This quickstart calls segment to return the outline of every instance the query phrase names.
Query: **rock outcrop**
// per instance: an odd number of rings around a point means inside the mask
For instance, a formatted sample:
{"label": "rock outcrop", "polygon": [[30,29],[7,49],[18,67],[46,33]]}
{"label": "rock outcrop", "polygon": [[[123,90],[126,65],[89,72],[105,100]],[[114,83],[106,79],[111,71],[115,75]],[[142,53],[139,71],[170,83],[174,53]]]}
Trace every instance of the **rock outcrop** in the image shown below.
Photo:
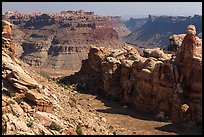
{"label": "rock outcrop", "polygon": [[[168,51],[177,51],[177,50],[181,45],[183,41],[185,36],[187,35],[185,34],[180,34],[176,35],[178,34],[174,34],[169,37],[170,43],[170,44],[167,48]],[[198,45],[202,45],[202,38],[200,38],[196,36],[195,39],[196,37],[196,42]],[[187,32],[190,31],[194,30],[196,32],[195,28],[190,26],[190,28],[187,28]],[[203,50],[198,50],[201,51]]]}
{"label": "rock outcrop", "polygon": [[[83,134],[112,134],[110,130],[106,129],[105,127],[107,123],[101,120],[100,121],[100,117],[93,113],[89,112],[76,103],[72,103],[73,99],[69,99],[69,95],[72,95],[70,90],[70,94],[66,94],[66,99],[60,98],[64,95],[60,95],[59,91],[64,91],[64,88],[57,86],[57,84],[53,83],[46,85],[42,85],[43,79],[35,72],[30,70],[28,65],[17,59],[15,56],[14,50],[12,50],[14,47],[12,35],[12,25],[6,21],[2,21],[2,76],[2,134],[5,135],[75,135],[80,134],[75,130],[80,127],[81,131],[83,128]],[[65,104],[66,108],[61,106]]]}
{"label": "rock outcrop", "polygon": [[[2,97],[3,97],[1,101],[5,103],[2,105],[3,116],[2,120],[3,132],[6,134],[34,134],[34,133],[26,124],[26,120],[28,120],[28,116],[27,118],[25,111],[30,112],[28,113],[33,112],[39,110],[40,107],[42,111],[48,112],[52,111],[53,105],[52,101],[48,98],[45,98],[43,94],[40,91],[42,88],[38,82],[30,76],[30,74],[21,67],[21,63],[16,59],[14,55],[14,51],[9,49],[13,49],[14,47],[13,40],[11,43],[12,37],[11,32],[12,26],[9,22],[5,21],[1,21],[3,22],[2,28],[2,32],[3,36],[2,40],[7,39],[7,43],[3,41],[2,56]],[[26,105],[21,104],[24,106],[22,107],[20,106],[21,102],[25,101],[27,100],[28,102],[31,106],[37,108],[35,109],[31,109],[28,104],[27,109],[26,111]],[[8,97],[8,96],[8,95],[12,97]],[[23,119],[26,117],[27,119]],[[26,102],[23,103],[25,104]]]}
{"label": "rock outcrop", "polygon": [[92,47],[89,52],[88,59],[83,61],[82,67],[80,71],[71,76],[62,78],[60,81],[66,84],[78,83],[78,86],[89,91],[94,91],[119,98],[121,100],[134,105],[141,110],[150,111],[156,114],[158,113],[170,118],[174,122],[172,123],[189,122],[202,123],[202,51],[202,45],[197,45],[195,38],[195,34],[190,33],[185,36],[181,46],[179,48],[175,60],[157,49],[152,52],[146,57],[142,57],[135,48],[127,46],[122,49],[115,49],[115,50],[103,47]]}
{"label": "rock outcrop", "polygon": [[78,11],[64,11],[60,13],[50,14],[41,13],[23,14],[18,12],[12,13],[13,12],[5,13],[2,18],[11,22],[15,25],[14,33],[14,37],[16,45],[16,51],[18,52],[18,56],[25,62],[32,66],[39,66],[39,67],[56,69],[65,70],[79,70],[81,66],[81,60],[86,59],[91,43],[97,46],[101,46],[115,48],[121,48],[124,44],[120,38],[118,34],[114,29],[114,23],[111,22],[111,17],[101,16],[96,15],[92,12]]}

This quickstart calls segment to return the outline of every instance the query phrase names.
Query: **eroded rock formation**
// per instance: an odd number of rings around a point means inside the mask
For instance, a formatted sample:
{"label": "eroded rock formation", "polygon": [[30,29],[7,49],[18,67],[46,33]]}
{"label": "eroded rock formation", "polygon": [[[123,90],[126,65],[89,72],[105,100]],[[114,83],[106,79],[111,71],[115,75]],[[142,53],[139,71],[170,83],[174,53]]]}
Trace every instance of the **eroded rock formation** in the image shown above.
{"label": "eroded rock formation", "polygon": [[197,15],[185,17],[186,16],[157,16],[149,15],[149,16],[146,23],[142,26],[128,35],[125,39],[126,42],[129,43],[136,45],[141,46],[148,48],[152,48],[159,47],[164,48],[166,49],[169,43],[168,39],[166,38],[169,37],[171,35],[176,33],[177,34],[185,33],[185,28],[190,24],[194,24],[197,28],[197,34],[201,33],[202,31],[202,15]]}
{"label": "eroded rock formation", "polygon": [[[178,49],[181,45],[183,41],[185,36],[187,35],[185,34],[174,34],[169,37],[170,43],[170,44],[167,48],[168,51],[174,51],[174,52],[178,50]],[[197,36],[194,38],[196,39],[196,43],[199,45],[202,45],[202,38],[200,38]],[[192,30],[190,29],[192,29],[196,32],[195,28],[191,28],[191,25],[189,29],[187,27],[187,32]],[[200,47],[202,46],[197,46]],[[203,50],[198,50],[201,51]]]}
{"label": "eroded rock formation", "polygon": [[135,48],[127,46],[122,49],[111,49],[103,47],[92,47],[89,52],[88,59],[83,61],[82,67],[80,71],[71,77],[65,77],[60,80],[66,84],[78,83],[80,88],[83,88],[89,91],[95,91],[104,93],[111,96],[118,97],[122,100],[128,103],[133,104],[140,110],[150,111],[154,113],[161,113],[166,117],[170,117],[174,123],[189,122],[202,123],[202,51],[202,45],[197,45],[195,38],[195,34],[187,33],[176,55],[175,60],[168,55],[158,49],[152,51],[147,57],[142,57]]}
{"label": "eroded rock formation", "polygon": [[[54,83],[49,84],[49,82],[44,80],[35,72],[30,70],[28,65],[24,63],[16,58],[13,50],[14,46],[12,39],[12,25],[6,21],[2,21],[2,76],[2,134],[5,135],[77,135],[76,127],[80,125],[80,129],[83,128],[83,134],[111,134],[111,131],[105,128],[106,122],[104,122],[95,114],[87,111],[87,110],[75,102],[77,101],[72,98],[72,101],[66,93],[66,98],[62,98],[63,96],[58,92],[66,90],[59,86]],[[62,102],[67,107],[64,107],[59,103]],[[73,94],[69,93],[70,97]],[[45,82],[47,84],[41,84]]]}
{"label": "eroded rock formation", "polygon": [[110,17],[96,15],[92,12],[86,12],[81,10],[79,11],[64,11],[60,13],[50,14],[41,13],[23,14],[18,12],[12,13],[14,12],[5,13],[2,18],[9,21],[13,23],[15,27],[14,32],[14,36],[15,42],[18,46],[15,47],[18,52],[18,56],[25,62],[32,66],[38,66],[46,68],[60,69],[71,70],[76,70],[80,69],[82,60],[87,58],[87,54],[89,50],[91,43],[97,46],[101,46],[115,48],[120,48],[124,45],[118,34],[114,29],[113,24],[110,19]]}

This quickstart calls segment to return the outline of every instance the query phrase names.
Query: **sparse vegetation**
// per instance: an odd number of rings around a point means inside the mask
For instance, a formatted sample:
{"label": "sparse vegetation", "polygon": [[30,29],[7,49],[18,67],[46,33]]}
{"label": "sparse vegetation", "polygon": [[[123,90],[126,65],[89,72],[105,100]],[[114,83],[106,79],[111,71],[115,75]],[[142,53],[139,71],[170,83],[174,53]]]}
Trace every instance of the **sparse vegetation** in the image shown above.
{"label": "sparse vegetation", "polygon": [[2,115],[6,113],[7,113],[7,111],[2,109]]}
{"label": "sparse vegetation", "polygon": [[10,92],[10,97],[14,97],[15,95],[15,93],[13,91],[11,94]]}
{"label": "sparse vegetation", "polygon": [[113,135],[117,135],[116,131],[113,131]]}
{"label": "sparse vegetation", "polygon": [[15,101],[19,104],[24,100],[20,98],[15,98]]}
{"label": "sparse vegetation", "polygon": [[41,135],[45,135],[45,134],[41,129],[40,134]]}
{"label": "sparse vegetation", "polygon": [[58,84],[65,89],[71,89],[76,90],[78,85],[79,84],[68,84],[64,85],[66,84],[60,83],[58,80]]}
{"label": "sparse vegetation", "polygon": [[6,103],[9,104],[7,105],[14,104],[16,103],[12,100],[11,100]]}
{"label": "sparse vegetation", "polygon": [[45,85],[44,86],[43,84],[42,89],[45,89]]}
{"label": "sparse vegetation", "polygon": [[33,123],[33,122],[30,121],[25,124],[29,127],[32,127]]}
{"label": "sparse vegetation", "polygon": [[33,109],[35,109],[35,106],[33,105],[30,107]]}
{"label": "sparse vegetation", "polygon": [[49,129],[59,131],[61,130],[61,127],[54,122],[52,122],[50,126],[48,126]]}
{"label": "sparse vegetation", "polygon": [[38,71],[37,71],[40,75],[48,79],[50,79],[50,76],[51,74],[47,72],[40,70]]}
{"label": "sparse vegetation", "polygon": [[79,135],[84,135],[82,129],[80,125],[77,125],[76,129],[76,133]]}
{"label": "sparse vegetation", "polygon": [[116,130],[113,129],[115,128],[111,125],[107,128],[114,132],[111,132],[114,134],[112,135],[117,135]]}
{"label": "sparse vegetation", "polygon": [[113,128],[113,126],[111,125],[107,128],[112,130]]}

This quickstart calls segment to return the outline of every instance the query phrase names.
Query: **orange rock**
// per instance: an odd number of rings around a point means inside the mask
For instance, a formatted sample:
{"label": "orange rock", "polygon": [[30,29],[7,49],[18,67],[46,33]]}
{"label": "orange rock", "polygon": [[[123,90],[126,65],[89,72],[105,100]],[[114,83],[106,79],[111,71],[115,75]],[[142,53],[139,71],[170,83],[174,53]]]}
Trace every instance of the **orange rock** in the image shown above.
{"label": "orange rock", "polygon": [[2,107],[6,106],[8,104],[4,101],[2,101]]}

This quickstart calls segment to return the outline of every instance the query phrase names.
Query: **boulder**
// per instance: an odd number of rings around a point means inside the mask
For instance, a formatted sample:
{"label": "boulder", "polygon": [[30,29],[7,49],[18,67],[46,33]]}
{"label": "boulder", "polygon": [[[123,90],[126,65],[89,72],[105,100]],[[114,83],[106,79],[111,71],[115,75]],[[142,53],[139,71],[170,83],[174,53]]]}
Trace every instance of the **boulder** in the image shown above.
{"label": "boulder", "polygon": [[[17,118],[15,115],[14,117],[11,113],[7,113],[3,115],[2,118],[2,123],[5,123],[5,126],[3,128],[4,133],[8,135],[15,134],[19,131],[27,132],[29,131],[31,132],[29,128],[27,126],[25,122],[26,121],[22,121],[24,120]],[[13,132],[14,131],[16,132]]]}
{"label": "boulder", "polygon": [[10,107],[12,111],[14,114],[14,115],[18,116],[18,117],[24,113],[23,109],[17,104],[10,104]]}
{"label": "boulder", "polygon": [[25,97],[25,98],[36,105],[36,109],[40,111],[44,111],[48,112],[52,111],[53,107],[53,105],[49,98],[43,94],[40,93],[35,90],[30,90],[26,92]]}
{"label": "boulder", "polygon": [[40,123],[44,126],[50,126],[52,122],[56,123],[58,126],[62,126],[63,128],[63,122],[56,116],[50,113],[37,111],[34,115],[35,115],[35,117],[39,120],[39,124]]}

